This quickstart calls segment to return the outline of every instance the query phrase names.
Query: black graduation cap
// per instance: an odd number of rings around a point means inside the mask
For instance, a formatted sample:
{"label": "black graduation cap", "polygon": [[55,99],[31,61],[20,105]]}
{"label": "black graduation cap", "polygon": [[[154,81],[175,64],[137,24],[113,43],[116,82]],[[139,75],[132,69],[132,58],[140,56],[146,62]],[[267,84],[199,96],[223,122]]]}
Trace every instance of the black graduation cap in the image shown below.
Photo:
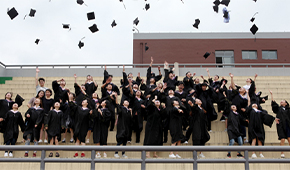
{"label": "black graduation cap", "polygon": [[258,30],[258,28],[255,24],[251,27],[250,31],[251,31],[254,36]]}
{"label": "black graduation cap", "polygon": [[220,6],[217,5],[213,6],[213,9],[217,14],[219,10],[219,7]]}
{"label": "black graduation cap", "polygon": [[150,4],[146,4],[145,7],[146,11],[150,8]]}
{"label": "black graduation cap", "polygon": [[12,21],[17,15],[18,17],[18,13],[14,7],[12,9],[8,10],[7,14],[8,14]]}
{"label": "black graduation cap", "polygon": [[256,2],[258,1],[256,0],[252,0]]}
{"label": "black graduation cap", "polygon": [[253,16],[250,21],[253,22],[255,21],[255,15],[259,13],[257,11]]}
{"label": "black graduation cap", "polygon": [[117,26],[116,22],[114,21],[116,20],[114,20],[111,25],[113,29],[114,26]]}
{"label": "black graduation cap", "polygon": [[31,8],[29,15],[30,17],[34,17],[36,12],[36,10],[32,9]]}
{"label": "black graduation cap", "polygon": [[264,97],[261,98],[267,100],[268,100],[268,95]]}
{"label": "black graduation cap", "polygon": [[38,43],[39,45],[40,39],[36,39],[35,42],[38,46]]}
{"label": "black graduation cap", "polygon": [[69,29],[70,28],[70,24],[63,24],[63,28],[65,29]]}
{"label": "black graduation cap", "polygon": [[[15,98],[15,103],[19,104],[18,105],[18,107],[20,107],[25,99],[23,99],[18,93]],[[12,106],[12,105],[11,104],[11,106]]]}
{"label": "black graduation cap", "polygon": [[90,29],[92,33],[94,33],[100,30],[98,29],[96,24],[94,24],[90,27],[88,28]]}
{"label": "black graduation cap", "polygon": [[87,13],[87,16],[88,20],[92,20],[95,19],[95,15],[94,12],[89,12],[91,13]]}
{"label": "black graduation cap", "polygon": [[230,0],[223,0],[219,3],[224,5],[227,6],[228,6],[230,2]]}
{"label": "black graduation cap", "polygon": [[82,47],[84,47],[84,43],[81,41],[80,40],[78,46],[81,50]]}
{"label": "black graduation cap", "polygon": [[220,0],[216,0],[212,3],[216,5],[216,6],[220,5],[221,1],[220,3]]}
{"label": "black graduation cap", "polygon": [[139,22],[138,16],[133,22],[133,26],[135,24],[137,26]]}
{"label": "black graduation cap", "polygon": [[206,52],[203,57],[206,59],[209,57],[210,53]]}
{"label": "black graduation cap", "polygon": [[145,52],[149,50],[149,45],[148,47],[146,42],[145,44]]}
{"label": "black graduation cap", "polygon": [[195,24],[194,22],[193,27],[197,28],[198,30],[198,25],[200,24],[200,20],[199,19],[195,19]]}
{"label": "black graduation cap", "polygon": [[77,4],[81,5],[85,2],[83,0],[77,0]]}

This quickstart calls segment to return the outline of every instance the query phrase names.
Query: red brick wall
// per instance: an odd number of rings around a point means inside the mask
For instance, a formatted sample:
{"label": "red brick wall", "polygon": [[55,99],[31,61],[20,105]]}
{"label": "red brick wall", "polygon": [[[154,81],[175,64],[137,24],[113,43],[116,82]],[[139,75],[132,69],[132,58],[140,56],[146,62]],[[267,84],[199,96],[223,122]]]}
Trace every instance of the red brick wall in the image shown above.
{"label": "red brick wall", "polygon": [[[211,54],[206,60],[202,56],[207,52],[214,52],[217,50],[233,50],[234,52],[235,63],[290,63],[290,39],[256,39],[251,39],[179,39],[141,40],[133,40],[133,64],[141,64],[150,63],[150,57],[153,56],[154,58],[154,63],[163,63],[165,60],[169,63],[179,62],[180,63],[215,63],[215,55]],[[277,50],[278,60],[262,60],[262,50]],[[242,60],[242,50],[257,50],[257,60]],[[149,46],[149,50],[145,53],[145,43]]]}

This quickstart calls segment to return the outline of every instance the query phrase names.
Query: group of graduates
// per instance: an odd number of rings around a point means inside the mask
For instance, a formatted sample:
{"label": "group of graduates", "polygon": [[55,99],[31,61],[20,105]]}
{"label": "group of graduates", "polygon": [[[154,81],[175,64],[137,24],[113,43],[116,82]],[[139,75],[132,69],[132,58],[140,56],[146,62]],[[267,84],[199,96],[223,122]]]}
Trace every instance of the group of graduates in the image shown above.
{"label": "group of graduates", "polygon": [[[264,145],[265,137],[264,125],[271,127],[275,120],[278,134],[282,146],[287,139],[290,144],[290,109],[287,101],[283,100],[278,105],[274,100],[271,90],[272,108],[277,118],[270,115],[260,106],[267,100],[269,96],[261,97],[261,92],[256,91],[255,79],[246,79],[246,86],[239,86],[234,83],[234,76],[230,73],[230,84],[224,77],[220,80],[217,74],[212,79],[207,68],[208,80],[201,76],[202,83],[199,78],[194,78],[195,73],[187,72],[182,81],[178,81],[178,77],[174,75],[174,68],[170,68],[167,62],[164,63],[164,74],[163,82],[160,67],[158,67],[159,74],[152,73],[153,57],[151,63],[147,71],[146,80],[142,80],[139,73],[135,80],[132,73],[127,74],[123,66],[123,77],[120,81],[120,87],[112,83],[113,75],[109,74],[105,65],[104,78],[101,88],[101,98],[96,92],[98,85],[89,74],[85,83],[81,85],[77,84],[77,75],[75,74],[74,92],[66,88],[66,83],[64,79],[52,81],[52,90],[45,87],[45,80],[37,77],[40,69],[36,69],[36,96],[29,101],[24,121],[18,109],[24,101],[18,94],[13,102],[11,92],[7,92],[4,99],[0,101],[0,130],[4,135],[4,144],[9,145],[15,145],[19,134],[19,126],[23,134],[26,146],[32,142],[36,145],[41,142],[45,133],[45,142],[58,145],[61,140],[61,134],[63,133],[63,143],[67,142],[65,138],[67,131],[71,134],[70,142],[79,145],[86,145],[93,131],[93,143],[97,145],[107,145],[108,131],[113,131],[116,124],[117,129],[116,136],[117,146],[123,144],[124,146],[132,141],[132,130],[136,135],[136,143],[140,143],[140,134],[143,129],[143,122],[146,120],[144,146],[160,146],[167,142],[169,130],[171,137],[171,146],[178,146],[182,143],[187,143],[191,136],[193,145],[203,146],[210,140],[211,122],[217,119],[218,115],[214,107],[215,102],[218,107],[218,112],[222,114],[221,121],[225,121],[229,139],[230,146],[236,142],[241,146],[245,141],[253,145]],[[182,158],[178,153],[170,152],[169,158]],[[4,156],[13,157],[12,151],[5,151]],[[246,127],[248,127],[248,141],[246,141]],[[258,158],[254,151],[251,158]],[[100,158],[101,154],[97,151],[96,158]],[[119,158],[118,152],[115,152],[114,157]],[[239,151],[237,157],[244,157]],[[122,90],[121,100],[119,101],[120,90]],[[227,157],[231,157],[232,153],[228,152]],[[123,150],[122,157],[127,158]],[[150,151],[145,155],[150,158]],[[286,157],[282,151],[281,158]],[[54,156],[60,156],[57,151]],[[73,157],[78,157],[78,151]],[[102,157],[107,157],[105,151]],[[153,157],[158,157],[155,151]],[[199,157],[205,157],[201,152]],[[51,151],[49,158],[54,155]],[[36,150],[32,155],[36,157]],[[23,156],[28,157],[28,152]],[[259,157],[264,157],[261,152]],[[83,151],[81,157],[85,156]]]}

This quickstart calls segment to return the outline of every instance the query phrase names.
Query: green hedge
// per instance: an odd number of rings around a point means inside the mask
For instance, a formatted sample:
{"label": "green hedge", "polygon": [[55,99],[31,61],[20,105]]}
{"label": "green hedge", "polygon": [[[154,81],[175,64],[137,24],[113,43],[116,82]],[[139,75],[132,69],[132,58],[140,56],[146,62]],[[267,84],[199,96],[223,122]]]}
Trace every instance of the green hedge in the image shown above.
{"label": "green hedge", "polygon": [[5,81],[8,80],[12,80],[13,77],[0,77],[0,84],[5,84]]}

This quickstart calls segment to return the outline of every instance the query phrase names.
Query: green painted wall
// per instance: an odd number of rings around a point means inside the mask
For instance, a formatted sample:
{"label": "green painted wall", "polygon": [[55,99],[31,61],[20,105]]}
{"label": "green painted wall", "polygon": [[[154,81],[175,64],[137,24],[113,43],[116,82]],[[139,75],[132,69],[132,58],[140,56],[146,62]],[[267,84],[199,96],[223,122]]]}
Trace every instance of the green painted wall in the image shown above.
{"label": "green painted wall", "polygon": [[12,77],[0,77],[0,84],[5,84],[5,81],[8,80],[12,80]]}

